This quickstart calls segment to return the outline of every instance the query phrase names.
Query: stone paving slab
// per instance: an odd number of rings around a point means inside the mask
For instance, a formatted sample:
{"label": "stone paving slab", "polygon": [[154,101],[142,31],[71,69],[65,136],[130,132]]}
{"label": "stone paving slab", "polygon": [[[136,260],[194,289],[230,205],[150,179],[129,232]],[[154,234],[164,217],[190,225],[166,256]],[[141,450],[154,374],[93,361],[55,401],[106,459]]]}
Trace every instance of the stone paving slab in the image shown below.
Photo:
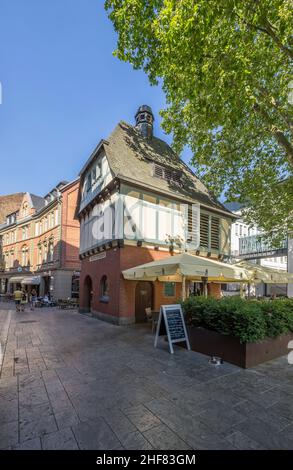
{"label": "stone paving slab", "polygon": [[78,450],[79,448],[77,442],[73,433],[71,429],[67,428],[56,432],[44,435],[41,439],[42,443],[42,448],[45,450]]}
{"label": "stone paving slab", "polygon": [[153,338],[149,326],[117,327],[77,313],[55,309],[45,309],[16,314],[10,304],[0,304],[0,338],[2,354],[0,358],[0,449],[102,449],[156,449],[160,450],[209,449],[293,449],[293,366],[288,365],[286,356],[245,371],[228,363],[218,367],[210,365],[206,356],[176,347],[174,356],[169,354],[167,345],[162,340],[158,349],[153,348]]}

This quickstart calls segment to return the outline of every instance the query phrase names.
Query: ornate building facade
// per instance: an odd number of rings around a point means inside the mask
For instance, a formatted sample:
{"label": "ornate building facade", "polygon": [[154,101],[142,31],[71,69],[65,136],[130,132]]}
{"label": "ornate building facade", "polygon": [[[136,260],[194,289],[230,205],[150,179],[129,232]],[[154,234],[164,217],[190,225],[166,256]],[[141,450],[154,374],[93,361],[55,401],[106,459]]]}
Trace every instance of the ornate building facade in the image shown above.
{"label": "ornate building facade", "polygon": [[70,183],[61,182],[45,196],[41,197],[28,193],[24,193],[18,209],[6,215],[6,220],[0,227],[0,236],[2,264],[0,274],[0,293],[11,293],[17,285],[21,285],[29,290],[34,286],[41,296],[47,294],[56,299],[62,299],[79,295],[79,275],[80,271],[79,250],[79,222],[76,216],[76,207],[79,181],[78,179]]}

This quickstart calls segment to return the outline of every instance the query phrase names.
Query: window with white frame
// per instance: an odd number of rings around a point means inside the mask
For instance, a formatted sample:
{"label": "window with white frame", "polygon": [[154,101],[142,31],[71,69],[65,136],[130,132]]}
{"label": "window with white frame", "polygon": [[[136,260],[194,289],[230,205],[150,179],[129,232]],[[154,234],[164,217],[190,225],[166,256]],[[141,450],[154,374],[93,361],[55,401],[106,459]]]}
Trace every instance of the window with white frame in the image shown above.
{"label": "window with white frame", "polygon": [[54,240],[52,239],[50,239],[49,246],[49,261],[52,262],[54,257]]}
{"label": "window with white frame", "polygon": [[14,250],[11,250],[10,255],[10,268],[13,268],[14,264]]}
{"label": "window with white frame", "polygon": [[43,262],[46,263],[48,259],[48,247],[47,242],[45,242],[43,248]]}
{"label": "window with white frame", "polygon": [[42,263],[42,246],[39,242],[38,247],[38,264],[41,265]]}
{"label": "window with white frame", "polygon": [[29,232],[29,226],[27,225],[25,226],[23,226],[22,229],[22,240],[26,240],[28,238]]}
{"label": "window with white frame", "polygon": [[22,248],[22,266],[27,266],[28,264],[28,248],[25,244]]}

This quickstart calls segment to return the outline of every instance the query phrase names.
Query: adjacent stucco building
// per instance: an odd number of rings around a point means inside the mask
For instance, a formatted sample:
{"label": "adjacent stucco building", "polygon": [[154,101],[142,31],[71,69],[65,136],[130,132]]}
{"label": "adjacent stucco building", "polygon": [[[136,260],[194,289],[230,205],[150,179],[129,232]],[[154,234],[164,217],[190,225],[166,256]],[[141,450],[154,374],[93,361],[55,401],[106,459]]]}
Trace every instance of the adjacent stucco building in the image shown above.
{"label": "adjacent stucco building", "polygon": [[0,268],[0,293],[11,293],[17,285],[21,285],[29,290],[34,286],[40,295],[48,294],[57,300],[79,295],[79,277],[80,271],[79,248],[79,222],[76,216],[76,209],[79,183],[78,179],[70,183],[61,182],[45,196],[41,197],[28,193],[24,193],[17,209],[6,214],[6,220],[0,227],[1,252],[2,264]]}

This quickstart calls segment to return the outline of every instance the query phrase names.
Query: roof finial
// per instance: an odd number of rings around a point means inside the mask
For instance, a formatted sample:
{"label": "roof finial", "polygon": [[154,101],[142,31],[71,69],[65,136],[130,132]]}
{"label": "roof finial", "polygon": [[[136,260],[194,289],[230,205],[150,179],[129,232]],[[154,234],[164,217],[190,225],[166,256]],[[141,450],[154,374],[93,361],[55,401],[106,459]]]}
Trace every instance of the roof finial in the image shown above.
{"label": "roof finial", "polygon": [[139,107],[137,112],[135,116],[136,122],[136,127],[145,138],[147,138],[151,139],[153,135],[153,126],[154,118],[151,107],[147,105],[143,105]]}

